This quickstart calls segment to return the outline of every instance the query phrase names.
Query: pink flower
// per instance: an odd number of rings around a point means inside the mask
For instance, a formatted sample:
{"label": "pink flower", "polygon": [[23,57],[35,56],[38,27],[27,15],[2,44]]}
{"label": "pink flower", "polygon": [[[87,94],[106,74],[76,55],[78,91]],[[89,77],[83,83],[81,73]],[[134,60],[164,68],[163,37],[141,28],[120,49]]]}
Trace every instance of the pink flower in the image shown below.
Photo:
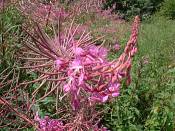
{"label": "pink flower", "polygon": [[[89,99],[89,101],[97,103],[99,102],[103,103],[114,97],[117,97],[119,94],[119,90],[122,79],[126,79],[127,84],[130,84],[131,80],[130,74],[132,58],[131,56],[137,52],[137,44],[136,46],[138,31],[139,20],[137,16],[133,25],[132,32],[131,36],[124,50],[124,51],[118,59],[111,61],[107,59],[108,50],[104,47],[92,45],[90,41],[86,42],[88,38],[78,40],[74,38],[75,34],[72,34],[72,28],[69,29],[69,35],[63,34],[65,33],[60,32],[60,37],[57,37],[53,40],[48,38],[48,35],[41,34],[42,30],[38,28],[38,34],[39,38],[35,38],[42,42],[40,46],[40,43],[36,42],[32,45],[36,48],[41,47],[37,50],[42,52],[39,54],[43,57],[47,57],[49,60],[54,62],[54,66],[54,68],[58,69],[58,75],[54,73],[48,73],[51,75],[48,77],[55,79],[55,76],[59,76],[60,78],[64,77],[64,80],[58,79],[60,83],[60,88],[63,89],[65,94],[70,96],[69,98],[74,109],[77,109],[81,103],[82,99]],[[120,46],[117,42],[115,48],[119,50]],[[53,65],[50,65],[50,68],[52,71]],[[48,63],[47,65],[45,69],[48,69]],[[77,41],[83,41],[78,43],[77,45]],[[58,51],[55,49],[59,49]]]}
{"label": "pink flower", "polygon": [[82,64],[80,59],[75,59],[71,62],[70,67],[70,69],[72,69],[76,71],[78,71],[83,68]]}
{"label": "pink flower", "polygon": [[108,53],[107,49],[104,47],[100,47],[99,50],[99,54],[98,52],[99,57],[106,58]]}
{"label": "pink flower", "polygon": [[94,45],[92,46],[90,46],[89,51],[90,54],[97,57],[104,58],[107,56],[107,49],[103,47],[99,47]]}
{"label": "pink flower", "polygon": [[77,56],[81,56],[85,55],[85,51],[80,47],[76,47],[74,50],[74,54]]}
{"label": "pink flower", "polygon": [[118,92],[114,93],[112,93],[112,97],[117,97],[121,94]]}
{"label": "pink flower", "polygon": [[108,95],[102,97],[102,101],[103,103],[107,101],[108,99]]}
{"label": "pink flower", "polygon": [[55,61],[55,65],[57,70],[61,70],[60,69],[62,66],[64,62],[62,61],[64,60],[58,59],[56,60]]}
{"label": "pink flower", "polygon": [[116,42],[115,46],[114,44],[114,48],[116,51],[120,50],[120,46],[118,42]]}
{"label": "pink flower", "polygon": [[60,120],[56,119],[51,119],[47,116],[46,115],[43,119],[39,117],[38,111],[35,116],[35,119],[34,119],[37,123],[38,121],[39,127],[42,131],[63,131],[63,124]]}
{"label": "pink flower", "polygon": [[73,96],[74,98],[72,100],[72,106],[73,110],[77,110],[78,109],[80,105],[80,101],[78,100],[77,96]]}
{"label": "pink flower", "polygon": [[67,85],[64,85],[63,89],[65,93],[70,91],[70,87],[71,89],[70,84],[65,84]]}
{"label": "pink flower", "polygon": [[111,84],[110,88],[109,86],[109,91],[112,92],[118,92],[119,91],[120,83],[115,83],[117,84]]}
{"label": "pink flower", "polygon": [[136,52],[137,54],[137,47],[134,47],[131,51],[131,56],[133,56]]}
{"label": "pink flower", "polygon": [[83,85],[84,84],[84,80],[85,76],[83,72],[82,72],[79,77],[78,80],[78,85]]}
{"label": "pink flower", "polygon": [[89,100],[92,102],[96,102],[94,103],[99,102],[105,103],[108,99],[110,97],[108,95],[104,95],[96,92],[97,93],[93,93],[91,97],[89,97]]}

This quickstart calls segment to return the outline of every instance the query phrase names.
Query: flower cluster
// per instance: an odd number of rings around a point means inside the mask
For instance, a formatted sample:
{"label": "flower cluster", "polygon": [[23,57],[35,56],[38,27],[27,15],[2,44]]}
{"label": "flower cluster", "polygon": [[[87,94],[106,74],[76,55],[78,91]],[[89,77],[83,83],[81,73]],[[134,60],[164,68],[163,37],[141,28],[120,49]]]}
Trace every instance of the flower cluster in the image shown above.
{"label": "flower cluster", "polygon": [[20,3],[19,10],[25,14],[25,16],[29,16],[30,17],[34,20],[39,23],[43,23],[41,25],[44,23],[47,23],[49,21],[53,22],[56,21],[57,23],[58,19],[64,19],[68,17],[69,15],[64,9],[64,8],[59,7],[55,4],[51,3],[45,4],[38,2],[34,2],[34,3],[27,1],[23,1]]}
{"label": "flower cluster", "polygon": [[112,61],[112,62],[107,60],[107,49],[103,47],[99,47],[94,45],[90,45],[89,47],[84,48],[78,47],[76,42],[72,44],[73,57],[68,61],[63,61],[59,58],[55,61],[56,65],[56,69],[61,70],[66,70],[67,74],[66,74],[68,79],[67,80],[63,87],[64,93],[66,93],[71,94],[72,98],[72,104],[74,108],[78,108],[81,97],[79,97],[81,93],[79,91],[86,92],[88,98],[90,102],[105,102],[109,99],[113,97],[117,97],[119,95],[119,91],[121,83],[121,80],[126,77],[129,85],[130,81],[130,74],[131,62],[131,58],[137,51],[136,43],[137,39],[138,27],[139,23],[139,19],[140,18],[136,17],[133,27],[131,37],[126,46],[125,51],[119,58],[118,60]]}
{"label": "flower cluster", "polygon": [[[118,59],[113,61],[108,61],[107,57],[108,51],[106,48],[99,46],[95,46],[93,41],[91,41],[91,36],[88,34],[82,34],[79,39],[73,38],[78,30],[77,27],[73,32],[72,28],[69,29],[67,35],[60,35],[53,39],[49,39],[47,35],[38,27],[36,30],[38,32],[38,36],[39,40],[35,39],[35,45],[28,45],[29,48],[40,55],[49,59],[50,59],[50,64],[39,65],[37,61],[35,67],[31,67],[32,69],[36,68],[45,67],[51,67],[54,73],[44,73],[46,80],[51,81],[56,81],[61,88],[64,92],[64,96],[70,96],[71,100],[71,104],[74,110],[79,108],[82,100],[87,99],[89,100],[90,104],[101,102],[105,102],[110,99],[119,95],[120,85],[123,78],[127,78],[127,84],[129,84],[131,80],[130,73],[132,57],[137,51],[137,44],[136,46],[137,39],[139,22],[139,18],[137,16],[134,22],[131,36],[124,51]],[[44,68],[40,73],[45,71]]]}
{"label": "flower cluster", "polygon": [[59,120],[55,119],[51,119],[47,116],[46,115],[43,119],[39,117],[38,111],[35,116],[35,121],[39,123],[39,127],[41,131],[63,131],[63,123]]}
{"label": "flower cluster", "polygon": [[[111,61],[107,60],[108,49],[104,47],[100,46],[96,46],[95,42],[101,38],[97,38],[94,42],[90,33],[85,33],[85,31],[80,34],[78,26],[74,27],[72,21],[70,28],[63,32],[64,31],[59,30],[59,32],[55,34],[55,38],[51,38],[43,31],[38,24],[34,30],[35,35],[32,35],[29,31],[28,33],[34,42],[26,41],[25,45],[32,51],[27,53],[27,57],[26,60],[28,60],[26,66],[22,68],[32,69],[32,71],[38,72],[41,74],[38,79],[25,84],[40,82],[38,81],[48,81],[52,87],[39,100],[43,99],[49,95],[57,89],[58,91],[63,92],[60,98],[61,99],[66,96],[70,101],[69,101],[74,111],[81,109],[81,108],[85,101],[88,101],[88,104],[92,106],[98,103],[104,103],[113,98],[117,97],[120,93],[121,83],[123,79],[126,79],[126,83],[129,85],[131,81],[131,77],[130,74],[132,58],[137,51],[137,40],[139,23],[140,21],[138,16],[136,16],[132,28],[132,32],[129,40],[124,50],[124,51],[118,59]],[[53,127],[62,125],[57,121],[53,121],[49,119],[44,119],[39,122],[50,123],[57,123]],[[120,48],[117,43],[114,49],[119,50]],[[34,91],[35,93],[34,98],[40,87]],[[42,129],[42,124],[40,123]],[[46,127],[46,125],[43,126]]]}
{"label": "flower cluster", "polygon": [[[63,124],[63,122],[61,120],[57,119],[52,119],[47,116],[43,117],[45,118],[40,118],[39,114],[37,113],[39,112],[37,112],[34,119],[39,125],[38,129],[39,127],[39,130],[37,131],[64,131],[71,130],[69,131],[77,130],[76,127],[76,123],[80,121],[77,120],[77,122]],[[102,127],[97,126],[99,125],[92,125],[90,126],[87,124],[89,122],[86,122],[86,124],[84,124],[82,123],[84,122],[80,123],[80,125],[84,125],[85,128],[84,129],[86,128],[90,130],[97,131],[108,131],[107,128],[102,126]]]}
{"label": "flower cluster", "polygon": [[110,8],[103,10],[102,7],[106,1],[107,0],[87,0],[89,1],[85,0],[78,0],[80,1],[72,2],[70,5],[70,6],[74,13],[78,14],[78,15],[82,13],[94,13],[98,16],[104,18],[112,20],[119,20],[119,15],[114,13],[113,12],[114,8],[115,10],[115,5],[111,8]]}

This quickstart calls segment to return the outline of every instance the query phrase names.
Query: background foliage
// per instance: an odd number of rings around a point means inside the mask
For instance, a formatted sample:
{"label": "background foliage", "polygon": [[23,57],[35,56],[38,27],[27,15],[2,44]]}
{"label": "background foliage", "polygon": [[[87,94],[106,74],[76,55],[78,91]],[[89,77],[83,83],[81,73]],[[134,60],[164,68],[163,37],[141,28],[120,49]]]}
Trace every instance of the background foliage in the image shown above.
{"label": "background foliage", "polygon": [[172,19],[175,19],[175,0],[165,0],[162,5],[161,11],[160,11],[162,15],[166,16]]}
{"label": "background foliage", "polygon": [[124,17],[122,18],[127,18],[131,16],[138,15],[140,15],[144,17],[147,17],[152,14],[158,9],[159,9],[160,5],[163,0],[107,0],[105,5],[103,6],[106,8],[114,6],[112,5],[116,5],[115,7],[115,11],[117,11]]}

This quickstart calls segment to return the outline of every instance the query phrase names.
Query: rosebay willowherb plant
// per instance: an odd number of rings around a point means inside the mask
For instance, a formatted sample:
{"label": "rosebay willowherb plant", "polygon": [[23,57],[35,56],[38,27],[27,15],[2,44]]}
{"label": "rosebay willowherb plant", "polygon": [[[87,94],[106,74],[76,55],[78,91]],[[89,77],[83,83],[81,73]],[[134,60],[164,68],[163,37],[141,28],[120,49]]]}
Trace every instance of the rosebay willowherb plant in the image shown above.
{"label": "rosebay willowherb plant", "polygon": [[[108,130],[101,125],[100,120],[102,112],[96,110],[96,105],[99,103],[104,103],[119,95],[119,90],[121,87],[121,81],[126,78],[128,85],[131,81],[130,74],[132,56],[136,53],[137,49],[136,43],[137,39],[139,22],[139,18],[137,16],[133,25],[132,34],[123,53],[117,60],[109,61],[107,58],[108,50],[101,45],[99,46],[95,46],[96,41],[100,39],[93,40],[92,36],[84,31],[82,31],[82,27],[78,26],[74,27],[72,21],[70,28],[64,30],[61,26],[61,22],[58,22],[58,32],[54,31],[55,38],[51,38],[41,29],[40,24],[30,31],[26,31],[29,35],[28,39],[24,38],[25,44],[30,50],[24,48],[22,49],[23,55],[19,58],[24,59],[24,66],[20,69],[26,69],[26,73],[32,72],[36,75],[37,73],[38,79],[35,75],[34,80],[21,83],[20,77],[23,75],[15,69],[13,69],[6,76],[7,70],[3,71],[2,76],[0,79],[0,86],[2,90],[0,100],[1,109],[0,112],[3,119],[1,119],[1,124],[4,128],[11,124],[13,129],[21,129],[31,125],[38,130],[54,131],[63,130]],[[58,114],[57,119],[52,119],[47,116],[40,118],[38,111],[32,120],[35,111],[34,107],[39,105],[38,103],[50,96],[55,98],[55,104],[54,106],[55,110],[52,110],[51,114]],[[54,11],[51,5],[43,5],[43,12],[47,12],[46,17],[40,17],[42,21],[46,21],[52,16],[50,12]],[[58,20],[62,13],[58,11]],[[54,109],[48,103],[47,107]],[[36,15],[32,15],[33,19]],[[37,122],[39,126],[35,126]],[[21,122],[18,118],[23,120]],[[40,110],[43,107],[39,107]],[[12,121],[11,123],[7,122]]]}
{"label": "rosebay willowherb plant", "polygon": [[[56,111],[58,111],[58,100],[66,100],[66,104],[70,104],[72,108],[71,112],[72,116],[70,120],[61,121],[61,119],[57,120],[53,120],[48,117],[41,119],[37,113],[34,119],[39,122],[39,128],[46,130],[84,130],[96,129],[99,130],[107,130],[104,128],[98,129],[98,125],[100,118],[97,120],[95,119],[99,114],[95,109],[96,104],[100,103],[104,103],[120,95],[121,81],[126,78],[126,83],[129,85],[131,81],[130,70],[131,70],[132,58],[137,51],[137,40],[139,23],[140,21],[138,16],[136,16],[133,24],[130,38],[124,50],[124,51],[118,59],[111,61],[107,59],[108,50],[101,46],[95,46],[95,41],[100,39],[92,40],[90,33],[85,33],[85,31],[80,35],[75,35],[79,32],[78,26],[74,29],[72,21],[70,28],[65,31],[64,32],[60,30],[54,33],[56,37],[51,38],[43,31],[39,25],[37,24],[33,34],[28,31],[29,36],[27,41],[25,41],[25,45],[31,50],[26,52],[21,58],[25,60],[25,64],[21,69],[26,69],[33,72],[38,73],[38,78],[32,81],[22,83],[18,86],[26,86],[33,83],[40,83],[40,85],[33,91],[31,101],[32,101],[29,109],[38,102],[49,96],[56,95]],[[43,89],[43,84],[46,88],[45,93],[41,93]]]}
{"label": "rosebay willowherb plant", "polygon": [[70,7],[72,13],[77,15],[80,15],[85,13],[90,14],[88,13],[93,13],[99,17],[100,17],[111,20],[119,20],[119,18],[118,14],[114,13],[113,12],[115,8],[115,6],[112,7],[114,8],[110,8],[103,10],[105,9],[102,9],[104,4],[106,3],[106,0],[87,0],[89,1],[85,0],[79,0],[71,2],[70,3],[68,6]]}
{"label": "rosebay willowherb plant", "polygon": [[70,14],[66,12],[64,8],[61,5],[59,1],[55,1],[49,2],[46,4],[47,3],[42,3],[38,1],[32,1],[34,2],[28,1],[20,1],[18,5],[18,8],[25,16],[29,17],[33,20],[40,24],[40,27],[42,24],[42,26],[46,25],[51,22],[57,22],[59,18],[60,19],[64,19],[63,20],[71,16],[70,15]]}
{"label": "rosebay willowherb plant", "polygon": [[100,10],[101,12],[101,6],[102,6],[104,1],[102,0],[88,0],[90,1],[84,0],[80,0],[71,2],[70,3],[69,5],[74,12],[79,14],[83,13],[87,13],[99,11]]}

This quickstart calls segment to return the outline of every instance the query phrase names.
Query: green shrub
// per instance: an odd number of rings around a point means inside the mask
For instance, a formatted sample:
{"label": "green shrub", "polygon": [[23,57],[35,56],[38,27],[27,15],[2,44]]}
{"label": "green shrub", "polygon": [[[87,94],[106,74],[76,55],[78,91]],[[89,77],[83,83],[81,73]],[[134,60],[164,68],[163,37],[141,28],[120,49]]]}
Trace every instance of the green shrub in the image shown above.
{"label": "green shrub", "polygon": [[172,19],[175,19],[175,0],[165,0],[163,3],[162,7],[161,8],[161,14],[168,17]]}
{"label": "green shrub", "polygon": [[116,5],[115,10],[121,14],[125,18],[129,18],[130,16],[139,15],[143,16],[143,18],[150,16],[152,14],[159,8],[160,4],[163,0],[107,0],[106,4],[105,2],[104,8],[112,7],[115,3]]}

